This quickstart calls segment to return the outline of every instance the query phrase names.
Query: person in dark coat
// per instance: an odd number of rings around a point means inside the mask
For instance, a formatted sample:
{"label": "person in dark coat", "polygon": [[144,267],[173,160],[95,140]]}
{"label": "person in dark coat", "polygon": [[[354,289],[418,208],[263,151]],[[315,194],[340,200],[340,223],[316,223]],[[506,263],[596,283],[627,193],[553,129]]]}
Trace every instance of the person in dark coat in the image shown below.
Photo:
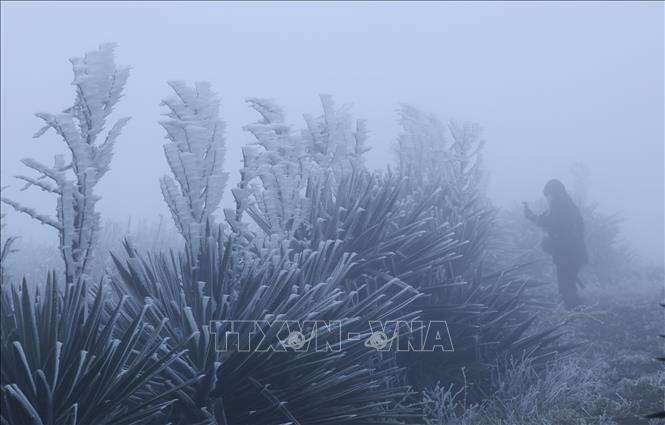
{"label": "person in dark coat", "polygon": [[588,260],[586,247],[584,239],[584,222],[579,210],[567,192],[564,186],[559,180],[553,179],[545,184],[544,193],[548,201],[549,210],[541,215],[537,215],[531,211],[526,203],[524,203],[524,216],[544,229],[547,234],[543,241],[543,249],[551,255],[555,264],[559,290],[566,309],[571,309],[581,304],[581,300],[577,292],[578,273]]}

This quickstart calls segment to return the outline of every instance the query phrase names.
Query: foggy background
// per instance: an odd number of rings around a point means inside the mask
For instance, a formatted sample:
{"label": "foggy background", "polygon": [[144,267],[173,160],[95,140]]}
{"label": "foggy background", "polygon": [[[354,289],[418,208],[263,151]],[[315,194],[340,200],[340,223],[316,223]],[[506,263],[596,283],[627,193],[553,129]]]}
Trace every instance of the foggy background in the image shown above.
{"label": "foggy background", "polygon": [[[664,3],[322,3],[67,3],[1,3],[1,186],[11,185],[3,194],[49,214],[55,210],[55,199],[36,190],[17,192],[21,184],[11,176],[30,172],[18,160],[30,156],[52,165],[53,154],[67,151],[64,143],[51,132],[37,140],[31,137],[42,125],[34,112],[58,112],[74,103],[70,57],[79,56],[105,42],[117,42],[116,63],[133,66],[130,78],[114,116],[132,116],[118,140],[111,169],[95,190],[103,199],[97,204],[103,220],[158,219],[159,214],[169,216],[157,180],[169,171],[162,150],[165,131],[157,124],[164,110],[158,103],[171,92],[167,80],[209,80],[222,99],[221,116],[226,123],[226,169],[232,173],[227,190],[239,180],[240,147],[255,140],[242,127],[259,118],[243,101],[250,97],[272,97],[284,108],[294,129],[303,127],[302,113],[321,114],[319,93],[331,93],[337,105],[351,104],[354,117],[367,119],[370,130],[368,168],[382,168],[393,160],[392,147],[399,133],[396,109],[405,101],[444,120],[475,121],[484,128],[484,162],[490,174],[489,195],[498,207],[540,198],[545,181],[555,177],[571,185],[570,165],[581,161],[590,169],[591,194],[605,212],[620,212],[626,219],[623,236],[638,252],[654,262],[663,263],[664,217]],[[56,232],[2,205],[8,215],[6,233],[56,244]],[[229,193],[221,207],[233,204]]]}

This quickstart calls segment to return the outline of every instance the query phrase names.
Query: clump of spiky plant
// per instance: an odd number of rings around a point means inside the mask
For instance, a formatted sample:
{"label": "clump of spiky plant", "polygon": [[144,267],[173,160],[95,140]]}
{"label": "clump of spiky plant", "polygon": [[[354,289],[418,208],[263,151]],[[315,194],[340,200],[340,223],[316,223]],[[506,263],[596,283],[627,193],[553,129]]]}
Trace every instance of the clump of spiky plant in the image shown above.
{"label": "clump of spiky plant", "polygon": [[145,317],[151,306],[146,305],[134,316],[128,319],[127,328],[120,330],[117,325],[123,314],[123,301],[113,302],[103,284],[96,287],[91,298],[89,288],[83,281],[66,285],[64,294],[58,288],[55,273],[50,273],[43,288],[31,292],[25,279],[20,286],[3,287],[0,348],[2,357],[0,389],[2,393],[0,419],[6,424],[135,424],[146,423],[173,402],[177,386],[168,385],[157,392],[149,385],[183,355],[182,343],[168,346],[160,334],[165,322],[159,323],[156,329],[146,323]]}
{"label": "clump of spiky plant", "polygon": [[[370,282],[357,285],[355,291],[347,291],[345,282],[354,277],[355,255],[343,252],[341,242],[323,240],[317,249],[294,253],[276,251],[265,257],[238,265],[230,241],[210,232],[199,260],[199,270],[210,270],[203,280],[192,280],[191,265],[186,256],[166,255],[144,256],[130,249],[127,264],[117,260],[118,273],[114,280],[118,290],[129,295],[127,306],[130,316],[140,309],[147,296],[157,314],[153,320],[170,319],[162,332],[177,342],[194,332],[196,336],[187,343],[188,353],[173,369],[169,379],[181,383],[200,375],[205,377],[181,391],[179,401],[170,411],[169,420],[175,423],[203,423],[266,424],[286,422],[334,424],[343,423],[351,424],[390,418],[416,418],[418,409],[404,400],[411,392],[401,382],[401,371],[390,356],[386,357],[363,345],[370,332],[368,321],[380,319],[409,320],[415,316],[415,312],[397,307],[411,304],[419,295],[418,291],[395,279],[380,285]],[[305,351],[275,350],[245,352],[237,349],[224,352],[215,349],[216,336],[231,330],[228,321],[268,323],[276,319],[294,322],[309,320],[333,321],[339,324],[317,334],[316,345]],[[329,345],[334,346],[337,332],[341,335],[358,334],[358,339],[340,341],[340,351],[323,350]],[[264,338],[273,342],[284,339],[284,329],[271,330]],[[260,346],[261,337],[256,333],[252,345]]]}
{"label": "clump of spiky plant", "polygon": [[[459,210],[450,204],[448,188],[429,183],[414,193],[405,180],[391,174],[381,177],[363,173],[355,173],[341,181],[337,188],[312,186],[311,191],[313,209],[310,217],[290,245],[294,249],[313,249],[316,244],[326,240],[337,240],[343,252],[354,253],[356,266],[352,270],[351,278],[343,283],[351,289],[360,282],[375,278],[372,284],[381,284],[388,275],[414,287],[425,295],[404,308],[416,312],[422,320],[446,320],[452,335],[455,352],[417,353],[398,353],[398,362],[407,369],[409,382],[417,388],[427,388],[438,381],[462,385],[464,367],[470,385],[469,398],[482,399],[482,390],[491,383],[491,376],[499,364],[509,359],[532,355],[544,361],[553,357],[558,349],[552,345],[557,335],[553,329],[527,335],[533,318],[524,312],[526,283],[517,277],[514,268],[496,272],[484,272],[478,265],[488,224],[482,210],[456,226],[444,218],[462,220]],[[456,238],[472,230],[475,238],[466,242]],[[458,228],[464,225],[470,226],[465,230]]]}

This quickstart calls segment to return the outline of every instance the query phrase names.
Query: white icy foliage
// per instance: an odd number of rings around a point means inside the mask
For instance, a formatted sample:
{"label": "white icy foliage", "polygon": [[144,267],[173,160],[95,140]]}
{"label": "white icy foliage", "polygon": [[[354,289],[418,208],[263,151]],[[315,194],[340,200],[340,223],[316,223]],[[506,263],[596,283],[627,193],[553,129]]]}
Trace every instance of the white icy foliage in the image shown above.
{"label": "white icy foliage", "polygon": [[484,146],[484,142],[481,138],[481,128],[478,124],[472,123],[459,124],[454,121],[450,121],[448,128],[450,134],[453,141],[451,148],[451,154],[453,162],[455,166],[453,176],[456,179],[454,187],[456,188],[458,197],[462,197],[462,194],[472,194],[484,191],[487,180],[482,168],[482,151]]}
{"label": "white icy foliage", "polygon": [[395,148],[400,175],[408,176],[412,184],[439,183],[455,191],[459,195],[473,193],[483,185],[484,177],[481,171],[483,142],[480,138],[481,128],[475,124],[460,125],[452,121],[445,127],[435,116],[427,115],[410,105],[403,105],[400,111],[400,122],[402,130]]}
{"label": "white icy foliage", "polygon": [[366,124],[364,120],[358,120],[354,122],[348,111],[348,108],[335,109],[331,96],[327,95],[320,96],[324,114],[317,118],[307,115],[305,117],[307,128],[301,133],[311,159],[318,165],[318,171],[325,177],[334,177],[335,182],[356,170],[364,167],[364,154],[370,149],[366,146],[367,134]]}
{"label": "white icy foliage", "polygon": [[438,179],[448,170],[442,165],[448,162],[448,151],[449,144],[445,135],[445,129],[436,117],[424,113],[408,105],[403,105],[399,112],[402,131],[398,138],[396,151],[400,175],[406,176],[418,183],[422,183]]}
{"label": "white icy foliage", "polygon": [[120,98],[129,74],[129,67],[118,68],[114,63],[114,44],[103,44],[97,50],[86,53],[83,58],[72,58],[76,96],[74,105],[59,114],[40,113],[35,114],[47,123],[33,136],[37,138],[52,128],[67,145],[71,153],[71,163],[66,163],[63,155],[57,155],[53,166],[48,166],[32,159],[21,160],[25,165],[38,173],[37,178],[23,175],[16,177],[26,183],[24,190],[32,186],[56,195],[58,199],[55,219],[5,198],[1,200],[37,220],[55,228],[59,232],[60,248],[65,264],[67,282],[74,282],[86,277],[100,225],[100,218],[94,207],[99,198],[94,192],[94,188],[104,174],[108,171],[116,139],[129,118],[121,118],[110,128],[103,140],[97,139],[105,127],[107,119]]}
{"label": "white icy foliage", "polygon": [[307,215],[309,208],[309,200],[304,196],[308,176],[311,172],[308,156],[300,139],[294,136],[284,121],[284,115],[281,109],[270,101],[265,99],[249,99],[248,103],[262,116],[262,120],[244,127],[255,136],[256,142],[243,148],[244,167],[243,178],[250,190],[238,188],[234,193],[236,200],[244,203],[245,209],[255,222],[269,235],[295,231]]}
{"label": "white icy foliage", "polygon": [[233,191],[237,206],[235,211],[225,210],[227,220],[237,233],[246,233],[247,229],[241,225],[241,214],[246,211],[271,240],[277,240],[284,235],[295,231],[309,218],[310,200],[306,194],[308,184],[317,181],[334,185],[345,176],[364,166],[363,154],[369,150],[365,144],[367,137],[365,122],[361,120],[354,122],[346,109],[335,110],[331,96],[321,95],[323,114],[316,118],[305,116],[306,128],[295,135],[286,124],[283,112],[278,106],[266,99],[249,99],[248,103],[261,115],[262,120],[244,127],[255,136],[256,142],[243,148],[244,167],[241,171],[242,177],[241,183]]}
{"label": "white icy foliage", "polygon": [[159,121],[166,131],[169,142],[164,145],[164,152],[173,176],[164,176],[160,181],[163,196],[173,216],[176,226],[185,239],[192,255],[196,258],[205,226],[214,222],[213,214],[220,204],[228,176],[223,170],[223,164],[225,153],[224,124],[219,117],[220,100],[212,91],[209,83],[197,82],[193,88],[180,81],[168,82],[175,94],[164,99],[162,104],[168,107],[167,119]]}

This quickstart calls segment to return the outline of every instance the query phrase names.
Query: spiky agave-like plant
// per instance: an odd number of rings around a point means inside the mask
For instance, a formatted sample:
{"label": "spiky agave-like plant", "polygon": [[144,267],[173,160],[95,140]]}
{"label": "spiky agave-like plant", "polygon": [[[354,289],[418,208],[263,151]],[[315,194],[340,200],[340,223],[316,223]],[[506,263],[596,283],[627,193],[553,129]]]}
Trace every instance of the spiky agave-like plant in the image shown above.
{"label": "spiky agave-like plant", "polygon": [[445,282],[421,289],[427,296],[413,306],[422,311],[421,317],[424,321],[446,319],[455,351],[440,353],[400,353],[399,363],[408,369],[410,383],[421,389],[433,387],[438,382],[454,385],[457,390],[464,386],[469,402],[477,402],[483,399],[492,389],[492,376],[496,369],[505,367],[511,360],[530,359],[535,367],[541,367],[569,348],[555,344],[559,336],[555,327],[534,333],[530,328],[536,317],[525,312],[525,305],[528,299],[525,293],[526,283],[511,276],[513,270],[497,273],[484,274],[480,269],[475,277],[462,281]]}
{"label": "spiky agave-like plant", "polygon": [[[480,389],[489,382],[493,369],[505,360],[532,355],[544,361],[552,358],[562,347],[555,347],[556,332],[553,328],[531,336],[528,331],[533,318],[524,313],[525,284],[515,276],[520,267],[485,273],[479,266],[485,235],[490,231],[482,210],[455,226],[451,224],[464,217],[449,201],[447,187],[425,182],[417,191],[395,176],[390,175],[380,178],[359,173],[343,181],[335,193],[324,193],[312,203],[319,207],[313,213],[307,239],[312,241],[338,238],[348,252],[356,252],[357,274],[379,276],[386,273],[412,285],[425,295],[408,307],[419,312],[421,320],[446,320],[451,332],[455,352],[415,353],[399,353],[400,364],[407,367],[411,384],[419,388],[434,385],[438,381],[463,385],[466,378],[475,390],[468,397],[481,398]],[[475,239],[461,241],[456,238],[465,234]]]}
{"label": "spiky agave-like plant", "polygon": [[[169,377],[176,382],[183,382],[193,376],[204,374],[204,378],[181,392],[179,402],[171,411],[173,423],[261,424],[286,423],[356,424],[384,420],[388,423],[400,423],[398,418],[414,419],[417,409],[404,400],[410,390],[400,383],[401,372],[394,362],[394,356],[381,355],[363,344],[370,331],[369,320],[407,320],[416,316],[401,307],[415,301],[419,293],[396,279],[380,285],[363,284],[352,292],[345,291],[343,281],[353,275],[354,255],[343,252],[341,242],[322,241],[318,250],[295,253],[277,251],[263,259],[258,259],[237,269],[233,267],[233,249],[219,237],[209,239],[209,248],[202,249],[200,270],[210,267],[213,271],[205,281],[193,281],[185,257],[159,255],[146,258],[131,250],[127,265],[117,260],[116,286],[130,295],[129,309],[140,309],[144,297],[151,297],[156,312],[171,319],[163,331],[176,341],[193,330],[199,333],[188,345],[188,355],[174,368],[180,375]],[[223,352],[215,350],[216,336],[230,330],[228,320],[266,323],[277,319],[298,322],[309,320],[335,321],[340,328],[321,329],[315,346],[304,352],[281,350],[246,352],[234,350]],[[357,339],[340,341],[340,351],[321,351],[328,344],[335,345],[334,336],[357,333]],[[264,336],[269,342],[285,339],[284,329],[273,329]]]}
{"label": "spiky agave-like plant", "polygon": [[0,349],[2,354],[1,379],[1,423],[6,424],[63,424],[67,425],[90,424],[133,424],[148,423],[174,400],[173,393],[179,389],[173,386],[159,393],[153,391],[149,384],[183,354],[182,343],[166,347],[166,341],[160,337],[162,322],[156,330],[145,323],[145,316],[150,307],[144,306],[137,315],[129,319],[129,325],[124,331],[118,331],[117,322],[123,313],[122,303],[112,303],[103,285],[96,288],[96,295],[90,299],[87,285],[83,282],[67,285],[64,294],[58,290],[55,273],[50,273],[42,293],[38,289],[33,295],[25,279],[20,288],[14,286],[4,289],[2,296],[2,331]]}
{"label": "spiky agave-like plant", "polygon": [[[351,292],[345,291],[343,281],[353,275],[354,256],[343,252],[341,243],[327,240],[314,252],[306,251],[293,258],[294,268],[280,265],[267,275],[268,281],[254,278],[241,281],[239,297],[229,317],[258,317],[262,320],[280,319],[288,321],[319,320],[339,323],[341,340],[338,351],[322,352],[316,350],[336,343],[336,329],[318,329],[317,337],[304,352],[279,351],[269,352],[232,353],[223,358],[218,374],[217,392],[231,408],[226,412],[246,424],[274,423],[275,419],[297,423],[350,424],[412,422],[418,414],[407,399],[411,391],[403,383],[400,369],[394,364],[394,353],[379,353],[363,344],[370,335],[369,322],[375,320],[411,320],[416,313],[403,308],[420,296],[416,290],[394,279],[384,283],[367,282]],[[268,341],[286,338],[286,334],[271,328],[266,335]],[[237,389],[244,389],[245,395],[240,399]],[[255,401],[248,403],[247,395],[252,394]],[[258,345],[260,337],[249,342]],[[219,328],[219,336],[228,329]],[[348,334],[357,338],[346,339]]]}
{"label": "spiky agave-like plant", "polygon": [[339,240],[343,245],[343,251],[356,253],[356,276],[393,277],[417,287],[424,286],[439,272],[446,270],[451,262],[459,256],[456,252],[464,245],[454,236],[455,228],[446,222],[436,222],[429,211],[445,189],[434,188],[420,199],[407,198],[408,188],[406,181],[393,174],[380,176],[360,171],[347,176],[335,188],[327,185],[313,187],[310,195],[316,208],[312,209],[308,224],[298,236],[305,241],[304,245],[310,249],[325,240]]}

